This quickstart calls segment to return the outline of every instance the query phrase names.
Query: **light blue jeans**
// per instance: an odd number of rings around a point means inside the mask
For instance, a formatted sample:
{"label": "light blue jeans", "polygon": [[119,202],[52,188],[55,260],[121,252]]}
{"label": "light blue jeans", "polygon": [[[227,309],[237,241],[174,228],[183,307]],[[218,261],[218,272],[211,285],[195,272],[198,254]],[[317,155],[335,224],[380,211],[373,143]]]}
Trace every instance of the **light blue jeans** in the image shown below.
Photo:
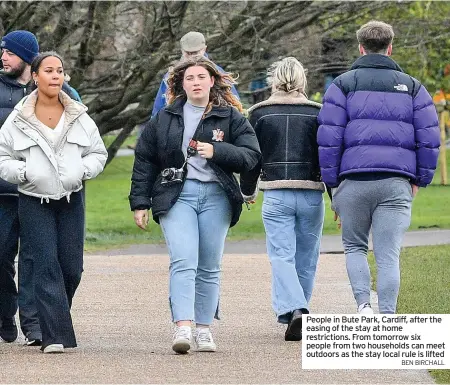
{"label": "light blue jeans", "polygon": [[320,248],[320,242],[324,218],[324,203],[321,191],[313,190],[279,189],[279,190],[265,190],[262,214],[266,235],[267,249],[272,268],[272,305],[280,323],[288,323],[291,312],[297,309],[308,309],[314,283],[317,264]]}
{"label": "light blue jeans", "polygon": [[170,270],[169,299],[173,322],[184,320],[190,320],[202,325],[210,325],[214,317],[218,319],[218,314],[221,262],[225,240],[231,221],[231,206],[225,192],[219,183],[214,182],[206,183],[195,180],[186,180],[180,196],[175,204],[168,213],[160,217],[160,222],[168,247],[170,258]]}

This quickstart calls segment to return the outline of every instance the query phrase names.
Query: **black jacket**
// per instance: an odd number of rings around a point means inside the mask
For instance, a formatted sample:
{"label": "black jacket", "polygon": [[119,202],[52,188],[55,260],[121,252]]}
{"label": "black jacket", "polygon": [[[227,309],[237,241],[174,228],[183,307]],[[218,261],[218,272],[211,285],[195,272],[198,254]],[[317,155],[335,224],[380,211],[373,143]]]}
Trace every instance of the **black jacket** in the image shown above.
{"label": "black jacket", "polygon": [[[13,110],[16,105],[21,99],[32,91],[31,83],[24,85],[18,82],[14,79],[6,75],[0,74],[0,129],[9,115]],[[17,185],[7,182],[0,178],[0,195],[9,195],[18,196]],[[62,88],[64,92],[68,94],[72,99],[76,99],[75,95],[72,92],[68,84],[64,83]]]}
{"label": "black jacket", "polygon": [[[154,220],[159,223],[158,217],[168,212],[177,200],[181,192],[186,177],[179,183],[161,184],[161,170],[171,167],[179,168],[183,165],[184,156],[181,148],[184,130],[183,107],[186,100],[180,99],[162,110],[146,124],[136,147],[131,189],[129,198],[131,210],[151,208]],[[212,159],[207,159],[208,163],[215,172],[230,201],[233,211],[232,215],[231,226],[237,223],[242,209],[243,200],[238,183],[233,173],[239,173],[253,169],[260,159],[260,152],[256,136],[252,127],[245,117],[232,107],[214,107],[199,124],[200,129],[197,140],[210,143],[214,145],[214,154]],[[224,132],[223,141],[213,141],[213,131],[218,129]]]}
{"label": "black jacket", "polygon": [[[15,106],[22,98],[28,94],[27,86],[19,83],[15,80],[5,75],[0,75],[0,127],[3,125],[9,115],[13,110]],[[9,183],[0,178],[0,195],[13,195],[18,196],[17,185]]]}
{"label": "black jacket", "polygon": [[241,188],[244,195],[249,196],[254,194],[259,176],[262,177],[258,187],[262,190],[287,188],[300,189],[310,189],[324,191],[324,185],[321,181],[318,153],[317,135],[318,125],[317,116],[320,110],[321,104],[310,101],[302,94],[294,96],[279,90],[267,100],[253,106],[249,111],[249,120],[255,130],[262,151],[262,161],[250,172],[241,175]]}

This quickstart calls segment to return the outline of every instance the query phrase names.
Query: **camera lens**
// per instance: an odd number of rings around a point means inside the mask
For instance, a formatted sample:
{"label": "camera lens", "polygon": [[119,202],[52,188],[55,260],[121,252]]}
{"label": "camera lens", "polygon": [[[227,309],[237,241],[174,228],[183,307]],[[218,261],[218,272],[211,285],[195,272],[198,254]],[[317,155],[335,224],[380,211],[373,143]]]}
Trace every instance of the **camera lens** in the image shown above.
{"label": "camera lens", "polygon": [[164,169],[161,174],[163,178],[167,179],[169,180],[174,178],[175,174],[174,170],[171,168],[167,168],[169,169]]}

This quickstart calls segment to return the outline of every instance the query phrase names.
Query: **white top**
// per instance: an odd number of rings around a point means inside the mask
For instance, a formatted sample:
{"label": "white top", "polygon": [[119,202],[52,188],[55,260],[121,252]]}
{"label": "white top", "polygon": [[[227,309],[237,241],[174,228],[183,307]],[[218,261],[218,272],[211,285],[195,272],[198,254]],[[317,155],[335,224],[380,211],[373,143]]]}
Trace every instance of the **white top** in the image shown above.
{"label": "white top", "polygon": [[65,112],[63,112],[59,121],[55,128],[51,128],[48,126],[41,122],[42,128],[42,134],[54,145],[55,145],[60,137],[61,134],[64,126],[65,120]]}

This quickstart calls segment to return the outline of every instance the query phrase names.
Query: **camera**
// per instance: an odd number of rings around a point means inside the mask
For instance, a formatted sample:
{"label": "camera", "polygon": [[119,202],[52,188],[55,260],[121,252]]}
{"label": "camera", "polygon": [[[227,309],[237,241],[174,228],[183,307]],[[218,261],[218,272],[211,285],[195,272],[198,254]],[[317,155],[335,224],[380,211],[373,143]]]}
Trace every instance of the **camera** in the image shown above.
{"label": "camera", "polygon": [[170,167],[172,168],[167,168],[163,170],[162,170],[161,174],[162,178],[161,184],[165,184],[175,182],[183,182],[184,170],[183,168],[176,169],[178,168]]}

